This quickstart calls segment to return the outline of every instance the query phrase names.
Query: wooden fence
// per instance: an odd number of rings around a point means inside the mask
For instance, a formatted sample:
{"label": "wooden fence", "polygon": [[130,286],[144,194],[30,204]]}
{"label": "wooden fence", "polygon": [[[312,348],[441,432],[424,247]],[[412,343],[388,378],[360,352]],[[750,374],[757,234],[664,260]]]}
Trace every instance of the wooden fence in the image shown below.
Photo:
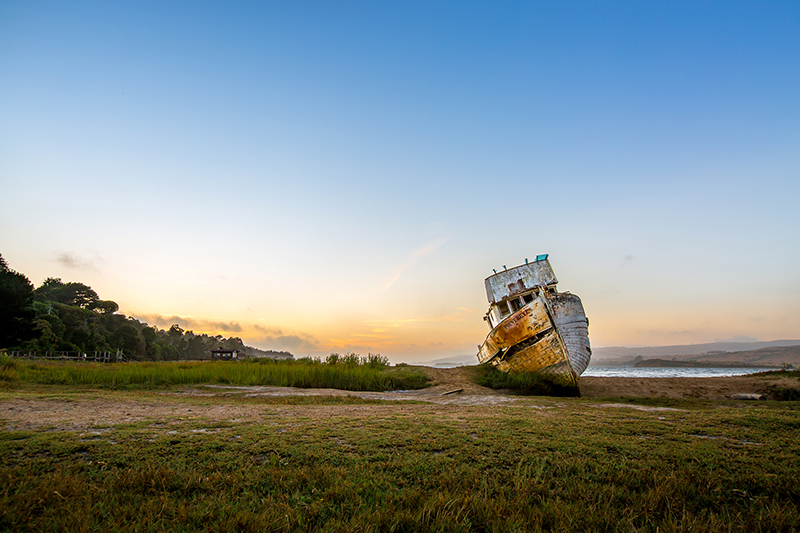
{"label": "wooden fence", "polygon": [[39,352],[13,351],[5,352],[6,355],[13,358],[59,361],[73,361],[96,362],[110,363],[119,362],[126,362],[127,360],[122,350],[116,350],[116,352],[104,351],[85,352],[75,351],[57,351]]}

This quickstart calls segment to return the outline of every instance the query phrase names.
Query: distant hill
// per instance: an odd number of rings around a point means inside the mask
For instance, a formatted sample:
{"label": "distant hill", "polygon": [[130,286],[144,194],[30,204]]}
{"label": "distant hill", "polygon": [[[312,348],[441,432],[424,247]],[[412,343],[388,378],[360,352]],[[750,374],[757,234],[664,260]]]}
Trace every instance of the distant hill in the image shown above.
{"label": "distant hill", "polygon": [[479,364],[476,354],[468,354],[466,355],[457,355],[449,357],[441,358],[429,361],[420,362],[420,365],[441,368],[450,368],[462,366],[470,366]]}
{"label": "distant hill", "polygon": [[800,346],[800,340],[778,340],[774,341],[740,342],[720,342],[685,345],[634,347],[593,347],[592,362],[593,367],[604,364],[621,364],[630,362],[638,356],[646,358],[661,358],[692,359],[701,360],[696,356],[703,356],[728,353],[748,352],[765,348]]}
{"label": "distant hill", "polygon": [[711,361],[707,362],[701,362],[690,360],[671,360],[656,358],[650,359],[643,359],[632,365],[637,368],[718,368],[749,368],[772,369],[780,368],[784,365],[775,365],[767,363],[759,363],[755,364],[740,362],[731,362],[733,363]]}
{"label": "distant hill", "polygon": [[739,363],[772,365],[791,364],[796,366],[800,365],[800,345],[794,346],[785,346],[769,347],[753,350],[734,352],[712,352],[693,357],[692,360],[703,363],[717,362],[724,363]]}

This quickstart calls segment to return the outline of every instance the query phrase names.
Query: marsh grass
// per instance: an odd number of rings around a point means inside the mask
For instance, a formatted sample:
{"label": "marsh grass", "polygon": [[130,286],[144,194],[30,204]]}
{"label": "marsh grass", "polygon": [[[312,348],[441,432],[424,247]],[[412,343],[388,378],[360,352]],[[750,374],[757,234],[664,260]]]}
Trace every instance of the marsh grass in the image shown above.
{"label": "marsh grass", "polygon": [[418,389],[428,385],[428,379],[422,371],[410,367],[392,368],[379,356],[358,357],[353,354],[342,356],[333,353],[325,362],[316,359],[235,361],[217,362],[150,362],[109,364],[93,363],[23,361],[4,358],[0,361],[0,380],[10,384],[17,382],[52,385],[87,386],[102,388],[135,389],[162,388],[176,385],[221,384],[244,386],[275,386],[309,388],[331,388],[356,391],[374,391]]}
{"label": "marsh grass", "polygon": [[534,372],[518,374],[510,374],[500,371],[493,365],[486,363],[471,368],[473,383],[494,389],[508,390],[523,395],[532,395],[566,397],[573,397],[581,395],[579,389],[558,384],[551,381],[544,375]]}
{"label": "marsh grass", "polygon": [[387,408],[331,414],[329,407],[288,406],[293,411],[252,424],[196,420],[128,424],[95,432],[0,432],[0,529],[12,531],[95,530],[144,531],[638,531],[794,531],[800,528],[798,413],[795,408],[697,409],[690,403],[680,410],[649,412],[626,408],[604,409],[582,399],[520,401],[513,407],[438,406],[411,412]]}
{"label": "marsh grass", "polygon": [[[800,388],[796,387],[780,385],[781,384],[770,384],[768,397],[778,401],[800,401]],[[759,375],[768,381],[773,380],[794,380],[800,384],[800,370],[780,370],[761,373]]]}
{"label": "marsh grass", "polygon": [[779,401],[800,401],[800,389],[793,387],[771,386],[769,396]]}

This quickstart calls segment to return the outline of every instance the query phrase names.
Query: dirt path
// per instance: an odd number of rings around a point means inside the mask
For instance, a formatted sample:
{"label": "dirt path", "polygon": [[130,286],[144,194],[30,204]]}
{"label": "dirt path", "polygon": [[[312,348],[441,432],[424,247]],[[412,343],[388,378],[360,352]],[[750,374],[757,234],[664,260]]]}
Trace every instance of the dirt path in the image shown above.
{"label": "dirt path", "polygon": [[[531,405],[530,400],[504,391],[497,391],[479,386],[471,382],[469,368],[438,369],[426,368],[434,384],[424,390],[385,392],[356,392],[331,389],[302,389],[279,387],[251,387],[201,386],[156,394],[152,400],[138,398],[127,400],[123,394],[114,399],[71,399],[19,398],[0,401],[0,429],[32,429],[46,427],[59,430],[102,431],[103,427],[143,421],[169,422],[175,420],[197,419],[236,422],[256,422],[275,417],[322,416],[380,416],[413,415],[425,412],[438,412],[449,417],[458,407],[475,406],[512,405],[523,400]],[[776,378],[752,375],[715,378],[645,378],[585,377],[580,380],[582,396],[588,398],[638,397],[697,398],[712,400],[725,400],[738,393],[757,393],[769,395],[772,387],[779,386],[800,389],[800,379]],[[280,396],[348,396],[377,400],[416,400],[424,403],[413,404],[389,402],[385,404],[299,405],[286,405],[251,402],[225,401],[225,398],[239,397],[256,399]],[[215,398],[220,401],[204,402],[207,398]]]}

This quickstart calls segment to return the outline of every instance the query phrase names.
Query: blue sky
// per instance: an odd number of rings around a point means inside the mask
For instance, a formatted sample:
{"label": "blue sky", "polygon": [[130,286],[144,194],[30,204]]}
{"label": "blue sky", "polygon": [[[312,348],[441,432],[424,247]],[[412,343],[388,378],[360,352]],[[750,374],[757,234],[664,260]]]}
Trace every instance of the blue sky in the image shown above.
{"label": "blue sky", "polygon": [[350,350],[382,353],[397,361],[473,352],[485,335],[483,279],[495,268],[548,252],[563,289],[581,295],[591,322],[590,337],[595,346],[705,342],[744,336],[768,340],[800,336],[800,214],[800,5],[796,2],[734,3],[442,3],[362,4],[85,3],[5,2],[0,8],[0,254],[38,285],[48,275],[88,283],[125,312],[167,327],[176,321],[193,329],[239,335],[251,344],[305,355]]}

